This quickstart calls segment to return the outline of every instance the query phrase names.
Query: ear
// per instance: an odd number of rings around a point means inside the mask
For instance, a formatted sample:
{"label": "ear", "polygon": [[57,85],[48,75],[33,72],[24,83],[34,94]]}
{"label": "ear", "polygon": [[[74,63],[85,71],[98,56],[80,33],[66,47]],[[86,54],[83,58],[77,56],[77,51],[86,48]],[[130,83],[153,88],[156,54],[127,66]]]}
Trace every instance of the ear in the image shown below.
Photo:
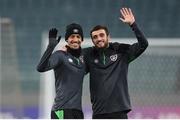
{"label": "ear", "polygon": [[93,43],[95,46],[95,43],[91,37],[92,44]]}
{"label": "ear", "polygon": [[83,43],[83,41],[84,40],[80,39],[80,43]]}
{"label": "ear", "polygon": [[109,42],[110,40],[110,34],[107,36],[108,40]]}

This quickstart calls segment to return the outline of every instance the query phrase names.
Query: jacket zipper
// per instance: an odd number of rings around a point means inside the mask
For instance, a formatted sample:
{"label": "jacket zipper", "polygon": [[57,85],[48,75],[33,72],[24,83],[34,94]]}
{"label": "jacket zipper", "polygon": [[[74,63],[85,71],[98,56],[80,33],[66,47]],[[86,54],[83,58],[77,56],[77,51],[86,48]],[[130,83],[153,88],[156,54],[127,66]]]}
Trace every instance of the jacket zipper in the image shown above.
{"label": "jacket zipper", "polygon": [[103,53],[103,64],[105,65],[106,60],[104,50]]}
{"label": "jacket zipper", "polygon": [[79,66],[80,62],[78,58],[74,58],[77,60]]}

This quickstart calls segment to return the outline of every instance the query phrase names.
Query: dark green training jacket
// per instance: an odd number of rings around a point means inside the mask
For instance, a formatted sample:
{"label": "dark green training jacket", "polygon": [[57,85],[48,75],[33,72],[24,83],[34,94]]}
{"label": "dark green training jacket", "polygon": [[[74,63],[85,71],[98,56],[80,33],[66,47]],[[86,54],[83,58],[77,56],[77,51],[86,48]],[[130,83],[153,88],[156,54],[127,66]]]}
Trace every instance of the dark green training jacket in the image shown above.
{"label": "dark green training jacket", "polygon": [[109,113],[123,111],[129,112],[131,110],[131,106],[130,101],[128,89],[128,83],[127,79],[128,73],[128,67],[130,62],[134,60],[140,55],[144,52],[148,45],[148,42],[142,33],[138,28],[135,22],[131,27],[135,34],[138,41],[138,42],[131,45],[127,44],[113,43],[109,43],[109,47],[105,49],[98,49],[94,47],[92,47],[84,49],[85,59],[86,64],[87,66],[87,70],[90,74],[90,88],[91,98],[93,113],[94,115],[99,114]]}
{"label": "dark green training jacket", "polygon": [[82,57],[74,53],[78,53],[71,50],[70,50],[66,52],[61,51],[57,51],[52,54],[53,51],[55,46],[51,46],[49,45],[42,57],[37,67],[37,70],[40,72],[44,72],[52,69],[54,70],[55,78],[55,90],[56,94],[53,105],[52,110],[67,109],[73,109],[82,110],[82,100],[81,102],[82,94],[82,90],[83,80],[85,73],[85,66],[83,60],[81,59]]}

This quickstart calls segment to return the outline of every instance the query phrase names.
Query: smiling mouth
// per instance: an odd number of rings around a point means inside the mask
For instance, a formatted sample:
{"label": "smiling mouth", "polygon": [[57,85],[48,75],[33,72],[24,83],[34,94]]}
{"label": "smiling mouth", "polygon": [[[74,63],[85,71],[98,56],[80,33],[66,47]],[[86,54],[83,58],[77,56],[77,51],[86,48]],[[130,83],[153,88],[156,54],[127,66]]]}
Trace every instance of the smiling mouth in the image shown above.
{"label": "smiling mouth", "polygon": [[72,42],[71,45],[75,47],[81,46],[80,45],[80,43],[78,42]]}
{"label": "smiling mouth", "polygon": [[79,43],[77,42],[73,42],[75,43],[70,43],[74,45],[79,45]]}
{"label": "smiling mouth", "polygon": [[103,41],[99,41],[99,42],[96,43],[98,44],[103,44],[104,42]]}
{"label": "smiling mouth", "polygon": [[76,41],[77,42],[73,41],[75,42],[71,42],[71,44],[80,44],[80,42]]}

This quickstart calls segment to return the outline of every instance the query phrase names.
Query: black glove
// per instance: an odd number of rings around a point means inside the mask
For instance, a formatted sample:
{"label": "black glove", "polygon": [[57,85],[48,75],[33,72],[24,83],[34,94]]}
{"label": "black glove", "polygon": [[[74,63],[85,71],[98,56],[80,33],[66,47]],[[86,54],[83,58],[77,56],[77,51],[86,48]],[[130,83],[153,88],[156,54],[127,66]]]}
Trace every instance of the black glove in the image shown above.
{"label": "black glove", "polygon": [[59,42],[61,38],[61,36],[57,37],[59,38],[57,39],[56,40],[58,31],[56,28],[53,28],[49,30],[49,45],[56,46]]}

